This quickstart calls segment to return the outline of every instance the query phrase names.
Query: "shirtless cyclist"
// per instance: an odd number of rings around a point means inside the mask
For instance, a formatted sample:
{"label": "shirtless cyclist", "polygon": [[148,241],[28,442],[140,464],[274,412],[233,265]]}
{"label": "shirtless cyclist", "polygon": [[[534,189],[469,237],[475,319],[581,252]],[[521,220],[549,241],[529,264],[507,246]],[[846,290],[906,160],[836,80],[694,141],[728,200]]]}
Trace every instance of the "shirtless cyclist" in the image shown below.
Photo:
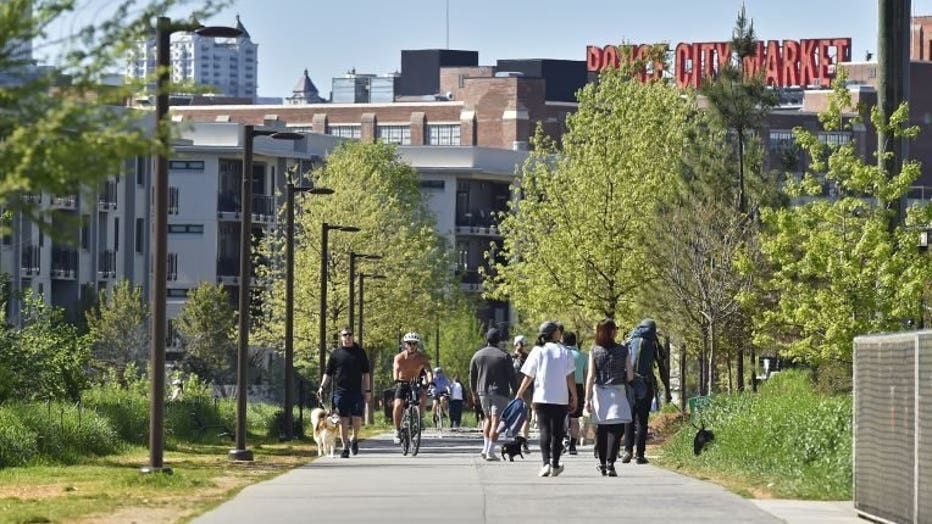
{"label": "shirtless cyclist", "polygon": [[[429,360],[426,355],[418,350],[421,340],[419,333],[411,332],[404,335],[403,340],[404,350],[395,356],[393,366],[393,377],[396,382],[393,406],[393,419],[395,430],[393,441],[396,445],[400,443],[400,427],[404,403],[405,399],[410,398],[411,387],[410,383],[420,377],[422,371],[426,372],[428,384],[432,379]],[[424,409],[425,399],[424,391],[422,389],[419,401],[422,414]]]}

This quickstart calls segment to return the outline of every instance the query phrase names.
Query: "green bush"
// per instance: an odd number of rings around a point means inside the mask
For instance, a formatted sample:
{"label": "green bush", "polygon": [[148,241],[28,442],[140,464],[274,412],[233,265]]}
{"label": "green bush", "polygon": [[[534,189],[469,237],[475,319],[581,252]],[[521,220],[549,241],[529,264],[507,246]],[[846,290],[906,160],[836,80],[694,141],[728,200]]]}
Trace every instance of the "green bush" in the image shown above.
{"label": "green bush", "polygon": [[38,454],[37,437],[36,432],[28,428],[10,408],[0,406],[0,468],[25,465]]}
{"label": "green bush", "polygon": [[128,443],[142,445],[148,442],[149,424],[149,402],[148,397],[133,390],[120,387],[116,384],[111,384],[94,387],[84,393],[83,400],[86,406],[108,419],[121,439]]}
{"label": "green bush", "polygon": [[852,442],[851,397],[846,395],[821,395],[816,392],[808,372],[791,369],[775,375],[765,383],[757,395],[748,393],[714,396],[697,419],[715,433],[715,439],[698,458],[693,453],[694,428],[686,426],[664,445],[662,457],[673,465],[719,477],[737,476],[757,486],[769,488],[777,497],[846,500],[851,496],[852,470]]}
{"label": "green bush", "polygon": [[10,405],[6,408],[18,417],[27,428],[37,434],[38,458],[54,462],[73,463],[83,456],[92,455],[107,455],[118,451],[125,445],[108,419],[85,407],[78,405],[54,402],[42,404],[28,403]]}

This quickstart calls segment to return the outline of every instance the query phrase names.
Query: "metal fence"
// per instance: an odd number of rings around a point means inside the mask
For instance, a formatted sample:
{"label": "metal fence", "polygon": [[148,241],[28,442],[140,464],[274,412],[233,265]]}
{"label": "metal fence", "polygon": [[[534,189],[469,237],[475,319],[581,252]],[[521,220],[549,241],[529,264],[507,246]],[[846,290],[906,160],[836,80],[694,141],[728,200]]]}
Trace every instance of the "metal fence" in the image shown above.
{"label": "metal fence", "polygon": [[932,523],[932,402],[925,403],[923,399],[932,399],[932,331],[914,332],[856,337],[854,343],[854,501],[856,510],[865,516],[891,522]]}

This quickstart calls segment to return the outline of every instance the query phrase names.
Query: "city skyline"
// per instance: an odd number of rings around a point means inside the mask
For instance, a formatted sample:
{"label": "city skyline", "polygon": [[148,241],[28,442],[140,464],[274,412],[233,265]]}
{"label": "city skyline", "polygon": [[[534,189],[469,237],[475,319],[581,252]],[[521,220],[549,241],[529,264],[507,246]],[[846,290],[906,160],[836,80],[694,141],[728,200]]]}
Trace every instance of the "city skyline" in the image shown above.
{"label": "city skyline", "polygon": [[[585,60],[586,45],[633,43],[727,41],[740,6],[744,3],[760,40],[852,37],[852,60],[863,61],[867,50],[876,54],[877,0],[822,0],[818,2],[745,0],[710,0],[699,7],[693,2],[676,1],[683,9],[668,8],[660,19],[648,5],[592,4],[580,9],[566,9],[566,5],[552,0],[500,2],[476,0],[466,5],[458,1],[412,0],[400,5],[364,0],[351,13],[339,4],[313,4],[297,0],[278,0],[273,4],[281,10],[269,10],[269,3],[243,0],[226,7],[205,23],[231,25],[238,14],[258,46],[258,88],[260,97],[287,97],[306,69],[323,97],[328,98],[332,78],[353,70],[359,73],[385,74],[400,70],[400,50],[445,48],[447,40],[446,8],[449,4],[449,48],[479,51],[479,64],[493,64],[499,59],[538,58]],[[49,34],[59,37],[106,10],[111,0],[90,0],[67,22],[51,29]],[[932,0],[912,0],[913,16],[932,15]]]}

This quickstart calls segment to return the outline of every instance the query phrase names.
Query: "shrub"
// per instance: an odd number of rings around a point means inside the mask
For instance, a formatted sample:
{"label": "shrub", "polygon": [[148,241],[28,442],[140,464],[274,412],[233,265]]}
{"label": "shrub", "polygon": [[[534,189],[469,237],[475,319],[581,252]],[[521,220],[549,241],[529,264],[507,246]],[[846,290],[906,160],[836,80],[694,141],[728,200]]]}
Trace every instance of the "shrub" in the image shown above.
{"label": "shrub", "polygon": [[0,407],[0,468],[25,465],[38,454],[37,437],[36,432],[28,428],[11,409]]}
{"label": "shrub", "polygon": [[46,459],[55,462],[74,463],[80,456],[93,455],[106,455],[118,451],[123,445],[119,435],[107,419],[93,411],[80,406],[58,403],[46,403],[44,408],[36,409],[36,404],[20,404],[12,405],[7,408],[18,417],[27,428],[37,434],[37,439],[39,458]]}

